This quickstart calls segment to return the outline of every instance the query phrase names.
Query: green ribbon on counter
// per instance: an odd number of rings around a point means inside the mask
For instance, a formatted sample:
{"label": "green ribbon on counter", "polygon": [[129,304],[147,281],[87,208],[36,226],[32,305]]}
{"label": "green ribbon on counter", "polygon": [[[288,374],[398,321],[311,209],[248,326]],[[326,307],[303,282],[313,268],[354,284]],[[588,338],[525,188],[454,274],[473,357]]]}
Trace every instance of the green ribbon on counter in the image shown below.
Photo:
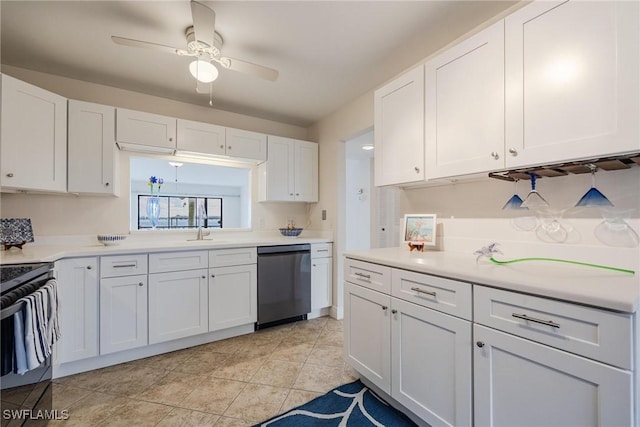
{"label": "green ribbon on counter", "polygon": [[634,270],[620,268],[603,265],[582,262],[559,259],[538,257],[522,258],[504,261],[497,260],[494,257],[490,257],[489,260],[494,263],[500,265],[505,265],[514,263],[518,262],[529,261],[548,261],[566,263],[609,270],[633,275],[636,274]]}

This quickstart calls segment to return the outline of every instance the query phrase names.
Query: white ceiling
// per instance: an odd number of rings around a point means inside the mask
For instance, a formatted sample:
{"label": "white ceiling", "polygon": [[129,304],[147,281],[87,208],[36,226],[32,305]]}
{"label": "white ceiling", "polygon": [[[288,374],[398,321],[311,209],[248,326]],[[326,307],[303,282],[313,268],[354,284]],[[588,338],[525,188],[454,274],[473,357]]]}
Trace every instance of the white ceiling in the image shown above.
{"label": "white ceiling", "polygon": [[[214,108],[301,126],[308,126],[358,96],[377,86],[479,24],[512,5],[513,1],[202,1],[216,11],[216,29],[224,38],[223,55],[264,65],[280,71],[279,80],[271,82],[224,69],[213,86]],[[195,94],[195,81],[187,70],[190,58],[155,51],[115,45],[109,37],[115,35],[183,48],[186,44],[184,32],[192,23],[189,1],[15,1],[1,0],[1,63],[201,105],[208,105],[208,95]]]}

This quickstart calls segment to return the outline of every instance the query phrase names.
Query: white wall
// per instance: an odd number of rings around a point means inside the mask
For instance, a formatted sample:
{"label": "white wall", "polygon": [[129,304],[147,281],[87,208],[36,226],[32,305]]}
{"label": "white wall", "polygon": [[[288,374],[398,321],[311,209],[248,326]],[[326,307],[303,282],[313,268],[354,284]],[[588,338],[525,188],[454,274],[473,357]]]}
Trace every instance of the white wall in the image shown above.
{"label": "white wall", "polygon": [[[1,217],[31,217],[35,236],[76,235],[93,235],[103,233],[129,233],[130,194],[129,185],[129,159],[140,154],[119,151],[121,197],[111,197],[9,193],[0,194]],[[72,99],[98,103],[216,124],[270,134],[308,140],[305,128],[194,105],[116,88],[8,66],[2,66],[2,72]],[[257,203],[257,173],[252,173],[251,196],[252,203],[251,216],[254,230],[275,229],[286,225],[286,219],[292,217],[300,224],[308,223],[307,206],[303,203]],[[248,211],[248,207],[243,207],[243,211]]]}

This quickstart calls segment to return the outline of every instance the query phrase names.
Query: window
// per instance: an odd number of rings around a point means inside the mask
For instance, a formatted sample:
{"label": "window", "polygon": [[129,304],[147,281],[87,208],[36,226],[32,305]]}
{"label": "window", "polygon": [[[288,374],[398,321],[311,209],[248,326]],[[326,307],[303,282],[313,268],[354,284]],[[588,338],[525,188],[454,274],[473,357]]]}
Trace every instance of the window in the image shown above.
{"label": "window", "polygon": [[[161,229],[210,228],[222,228],[223,224],[223,219],[222,198],[212,198],[180,196],[158,196],[160,203],[160,216],[156,228]],[[147,202],[151,195],[138,195],[138,229],[151,229],[151,223],[147,215],[146,210]]]}
{"label": "window", "polygon": [[[162,178],[164,182],[159,190],[155,185],[153,194],[158,196],[160,204],[160,216],[156,230],[206,228],[229,228],[238,229],[249,228],[251,223],[251,171],[256,166],[240,164],[222,165],[207,161],[197,162],[193,159],[149,157],[132,157],[130,159],[130,230],[151,230],[151,225],[147,215],[147,201],[151,195],[148,183],[150,177]],[[172,166],[179,162],[180,166]]]}

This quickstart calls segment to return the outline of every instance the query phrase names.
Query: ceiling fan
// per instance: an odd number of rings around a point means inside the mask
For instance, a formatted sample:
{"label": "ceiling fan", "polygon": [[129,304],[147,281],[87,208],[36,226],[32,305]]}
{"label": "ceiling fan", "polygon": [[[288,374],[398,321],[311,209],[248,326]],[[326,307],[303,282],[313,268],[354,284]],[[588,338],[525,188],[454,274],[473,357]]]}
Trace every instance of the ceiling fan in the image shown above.
{"label": "ceiling fan", "polygon": [[211,93],[211,83],[218,77],[218,69],[212,64],[215,62],[224,68],[240,72],[275,82],[279,74],[277,70],[242,60],[222,56],[221,51],[223,43],[222,37],[215,30],[215,12],[210,8],[199,2],[193,0],[190,2],[193,21],[193,25],[188,27],[185,32],[187,44],[186,49],[179,48],[143,41],[115,36],[110,37],[114,43],[121,45],[151,49],[176,54],[180,56],[188,56],[196,58],[189,67],[191,73],[197,80],[196,92],[201,93]]}

